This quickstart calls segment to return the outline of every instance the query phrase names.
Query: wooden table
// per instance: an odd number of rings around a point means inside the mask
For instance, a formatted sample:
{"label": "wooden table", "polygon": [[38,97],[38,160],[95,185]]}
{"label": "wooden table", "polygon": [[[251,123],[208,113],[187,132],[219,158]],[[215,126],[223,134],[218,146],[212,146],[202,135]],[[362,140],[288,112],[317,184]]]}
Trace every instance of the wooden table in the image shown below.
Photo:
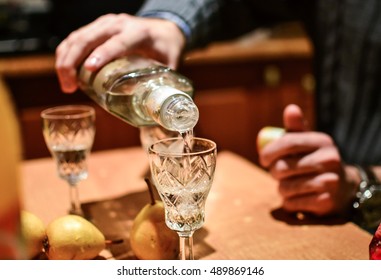
{"label": "wooden table", "polygon": [[[195,250],[197,259],[318,259],[368,259],[368,246],[372,236],[351,223],[332,218],[328,219],[319,219],[307,218],[301,221],[281,210],[281,201],[277,191],[277,183],[264,171],[245,159],[227,151],[219,151],[215,180],[207,202],[206,213],[206,221],[204,227],[195,233]],[[147,157],[141,149],[137,148],[119,149],[92,153],[89,160],[90,178],[80,184],[80,194],[85,212],[92,221],[97,224],[107,237],[112,238],[124,237],[125,243],[112,246],[106,254],[106,258],[135,259],[128,242],[128,234],[133,218],[143,205],[149,201],[148,193],[143,179],[148,169]],[[22,166],[23,184],[22,192],[25,209],[35,213],[46,223],[59,216],[67,213],[69,203],[68,196],[68,186],[56,176],[53,158],[25,161]]]}

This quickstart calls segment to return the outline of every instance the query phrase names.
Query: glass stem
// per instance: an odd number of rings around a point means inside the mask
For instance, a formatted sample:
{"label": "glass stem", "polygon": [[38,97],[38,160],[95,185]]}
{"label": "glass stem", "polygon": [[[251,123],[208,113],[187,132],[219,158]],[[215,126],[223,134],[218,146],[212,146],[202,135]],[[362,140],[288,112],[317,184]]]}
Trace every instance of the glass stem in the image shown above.
{"label": "glass stem", "polygon": [[81,204],[79,198],[79,193],[78,188],[76,184],[70,184],[69,190],[70,192],[70,201],[71,205],[70,214],[73,214],[83,216],[83,213],[81,208]]}
{"label": "glass stem", "polygon": [[179,237],[180,239],[179,256],[180,260],[194,260],[193,249],[193,231],[189,231],[191,232],[178,232]]}

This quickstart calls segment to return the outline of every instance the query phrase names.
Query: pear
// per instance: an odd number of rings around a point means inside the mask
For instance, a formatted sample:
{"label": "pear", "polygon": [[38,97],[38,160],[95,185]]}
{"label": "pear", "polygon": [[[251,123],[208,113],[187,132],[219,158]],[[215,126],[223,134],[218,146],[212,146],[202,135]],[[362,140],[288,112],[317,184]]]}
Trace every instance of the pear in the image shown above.
{"label": "pear", "polygon": [[167,227],[165,220],[164,204],[160,201],[155,200],[153,196],[151,183],[146,179],[147,184],[149,188],[151,196],[151,203],[146,205],[142,208],[134,219],[132,228],[130,234],[130,245],[136,257],[142,260],[161,260],[176,259],[179,252],[179,239],[178,234]]}
{"label": "pear", "polygon": [[41,219],[34,214],[25,210],[21,210],[21,232],[22,236],[25,246],[26,252],[26,256],[30,259],[35,258],[39,254],[43,252],[43,242],[46,236],[45,225]]}
{"label": "pear", "polygon": [[257,144],[258,150],[260,150],[266,145],[274,140],[279,138],[284,135],[285,131],[285,129],[278,127],[267,126],[267,127],[262,128],[259,132],[257,138]]}
{"label": "pear", "polygon": [[49,259],[54,260],[86,260],[95,258],[106,247],[105,238],[102,232],[93,224],[81,216],[75,215],[65,215],[54,220],[46,227],[47,240],[45,247],[45,251]]}

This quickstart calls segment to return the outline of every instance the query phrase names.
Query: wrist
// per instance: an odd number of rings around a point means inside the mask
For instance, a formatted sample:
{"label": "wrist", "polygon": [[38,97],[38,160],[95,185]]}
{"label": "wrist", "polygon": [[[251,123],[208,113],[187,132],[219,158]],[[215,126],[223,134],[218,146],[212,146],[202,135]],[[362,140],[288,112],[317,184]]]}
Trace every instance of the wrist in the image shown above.
{"label": "wrist", "polygon": [[186,21],[176,14],[171,12],[163,11],[145,11],[147,12],[142,12],[138,14],[138,16],[143,17],[151,18],[155,18],[167,20],[175,24],[177,28],[181,31],[184,37],[184,41],[188,41],[191,39],[192,33],[191,29],[189,25]]}
{"label": "wrist", "polygon": [[353,203],[353,209],[355,210],[354,221],[362,227],[368,230],[372,231],[377,228],[381,221],[381,185],[380,181],[377,176],[372,167],[368,166],[356,166],[361,179],[356,191],[355,199]]}
{"label": "wrist", "polygon": [[350,207],[353,208],[353,201],[355,200],[357,193],[359,189],[359,186],[362,180],[360,173],[357,167],[352,165],[346,165],[345,168],[345,179],[346,183],[349,187],[347,188],[349,200],[350,200]]}
{"label": "wrist", "polygon": [[359,185],[362,179],[359,171],[357,167],[352,165],[347,165],[346,167],[345,165],[346,181],[348,182],[354,186],[353,189],[353,194],[355,195],[357,191]]}

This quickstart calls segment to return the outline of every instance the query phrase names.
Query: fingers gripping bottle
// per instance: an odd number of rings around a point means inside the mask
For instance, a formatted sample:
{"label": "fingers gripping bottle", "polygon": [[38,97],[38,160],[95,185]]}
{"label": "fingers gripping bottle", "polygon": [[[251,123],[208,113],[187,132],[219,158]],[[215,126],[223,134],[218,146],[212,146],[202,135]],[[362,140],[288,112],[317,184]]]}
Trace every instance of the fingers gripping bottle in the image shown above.
{"label": "fingers gripping bottle", "polygon": [[113,115],[136,127],[160,126],[169,131],[183,132],[192,130],[198,121],[199,115],[198,109],[192,100],[193,92],[193,87],[191,82],[185,77],[153,60],[139,56],[128,56],[112,61],[97,72],[91,73],[82,66],[79,75],[79,80],[80,88],[104,109]]}

